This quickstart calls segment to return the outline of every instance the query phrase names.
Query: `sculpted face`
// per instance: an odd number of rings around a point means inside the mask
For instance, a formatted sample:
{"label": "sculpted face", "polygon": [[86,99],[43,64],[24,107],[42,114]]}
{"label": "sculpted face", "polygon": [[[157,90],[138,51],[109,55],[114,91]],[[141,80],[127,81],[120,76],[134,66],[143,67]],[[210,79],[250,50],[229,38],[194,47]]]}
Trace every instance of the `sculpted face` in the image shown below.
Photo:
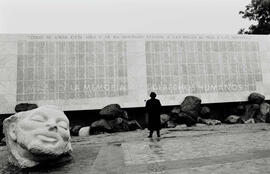
{"label": "sculpted face", "polygon": [[14,156],[18,155],[23,158],[29,159],[34,161],[37,160],[41,160],[51,158],[71,151],[69,125],[69,121],[66,116],[63,112],[53,107],[44,106],[33,110],[22,113],[20,113],[21,115],[17,116],[16,121],[9,124],[9,130],[8,130],[11,147],[15,147],[11,152],[15,151]]}
{"label": "sculpted face", "polygon": [[24,118],[18,122],[17,127],[17,136],[16,134],[17,142],[22,146],[27,148],[30,152],[35,153],[56,153],[65,147],[69,141],[70,136],[69,131],[69,121],[63,112],[50,108],[38,108]]}

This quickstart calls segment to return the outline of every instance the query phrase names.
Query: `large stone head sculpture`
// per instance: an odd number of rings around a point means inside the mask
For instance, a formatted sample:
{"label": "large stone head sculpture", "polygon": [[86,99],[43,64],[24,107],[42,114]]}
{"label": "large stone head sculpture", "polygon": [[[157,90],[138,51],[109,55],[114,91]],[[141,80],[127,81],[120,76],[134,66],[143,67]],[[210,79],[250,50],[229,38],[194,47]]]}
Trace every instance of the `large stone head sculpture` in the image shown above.
{"label": "large stone head sculpture", "polygon": [[70,154],[72,150],[70,142],[69,121],[64,113],[60,110],[53,106],[42,106],[38,108],[28,111],[18,113],[4,120],[4,132],[6,139],[6,141],[10,155],[9,158],[9,162],[13,164],[22,168],[31,167],[35,166],[43,162],[58,159],[62,156],[66,156]]}

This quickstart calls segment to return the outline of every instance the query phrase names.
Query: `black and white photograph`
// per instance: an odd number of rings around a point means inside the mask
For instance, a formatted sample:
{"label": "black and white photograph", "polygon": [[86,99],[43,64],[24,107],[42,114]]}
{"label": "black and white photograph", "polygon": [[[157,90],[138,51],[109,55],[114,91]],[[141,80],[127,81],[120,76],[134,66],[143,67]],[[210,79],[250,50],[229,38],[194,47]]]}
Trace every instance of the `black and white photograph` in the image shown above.
{"label": "black and white photograph", "polygon": [[191,174],[270,174],[270,0],[0,0],[0,174]]}

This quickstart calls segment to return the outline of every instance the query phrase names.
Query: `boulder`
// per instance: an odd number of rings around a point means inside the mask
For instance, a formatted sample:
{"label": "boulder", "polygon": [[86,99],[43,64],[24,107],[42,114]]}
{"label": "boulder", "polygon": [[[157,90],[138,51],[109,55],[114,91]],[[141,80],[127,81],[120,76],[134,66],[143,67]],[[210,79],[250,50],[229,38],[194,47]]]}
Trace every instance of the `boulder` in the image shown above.
{"label": "boulder", "polygon": [[229,124],[233,124],[244,123],[244,121],[239,117],[241,116],[231,115],[227,117],[224,122]]}
{"label": "boulder", "polygon": [[72,127],[71,126],[70,133],[72,136],[78,136],[79,134],[79,130],[83,127],[80,125],[76,125]]}
{"label": "boulder", "polygon": [[237,115],[243,115],[245,112],[245,106],[241,104],[240,104],[236,107],[236,111]]}
{"label": "boulder", "polygon": [[125,119],[119,117],[113,120],[108,120],[109,125],[112,127],[111,133],[112,132],[120,132],[129,131],[129,128],[128,121]]}
{"label": "boulder", "polygon": [[81,136],[89,136],[90,134],[90,126],[86,126],[88,127],[82,127],[79,131],[78,135]]}
{"label": "boulder", "polygon": [[264,115],[260,113],[258,114],[257,114],[256,118],[254,118],[255,123],[265,123],[266,122],[266,118],[268,114]]}
{"label": "boulder", "polygon": [[188,127],[192,126],[196,124],[197,120],[196,120],[191,116],[186,113],[182,112],[181,111],[178,115],[178,118],[176,122],[179,124],[186,124],[187,128]]}
{"label": "boulder", "polygon": [[201,118],[205,119],[209,119],[211,117],[210,112],[211,114],[211,111],[209,107],[202,107],[200,111],[200,114],[199,114]]}
{"label": "boulder", "polygon": [[111,133],[116,132],[129,131],[129,128],[128,121],[119,117],[117,118],[108,120],[102,119],[96,121],[91,124],[90,129],[90,134],[95,134],[103,132]]}
{"label": "boulder", "polygon": [[169,115],[170,119],[167,123],[168,123],[167,125],[169,126],[170,123],[171,127],[173,127],[176,123],[176,125],[179,124],[186,124],[187,126],[191,126],[195,125],[197,121],[191,116],[186,113],[182,112],[178,113],[180,114],[174,113],[172,113]]}
{"label": "boulder", "polygon": [[265,100],[265,96],[259,93],[251,93],[248,98],[248,101],[253,104],[260,104]]}
{"label": "boulder", "polygon": [[267,114],[265,120],[266,123],[270,123],[270,114]]}
{"label": "boulder", "polygon": [[95,132],[106,132],[111,131],[112,128],[107,121],[108,120],[103,119],[99,119],[101,120],[98,120],[92,123],[90,127],[92,128],[90,130],[91,134]]}
{"label": "boulder", "polygon": [[181,112],[183,112],[187,114],[192,117],[192,118],[196,120],[198,117],[198,113],[200,109],[201,101],[201,99],[197,97],[193,96],[187,96],[181,104]]}
{"label": "boulder", "polygon": [[263,115],[267,115],[265,114],[269,113],[270,109],[270,105],[269,104],[264,102],[264,104],[263,102],[260,106],[260,113]]}
{"label": "boulder", "polygon": [[255,119],[253,118],[251,118],[243,122],[246,124],[251,124],[255,123]]}
{"label": "boulder", "polygon": [[170,128],[175,128],[177,125],[178,124],[173,121],[169,120],[167,123],[167,127]]}
{"label": "boulder", "polygon": [[180,106],[176,106],[178,107],[174,107],[171,112],[172,113],[174,113],[179,114],[181,110]]}
{"label": "boulder", "polygon": [[162,125],[169,121],[170,117],[170,116],[166,114],[162,114],[160,115],[161,125]]}
{"label": "boulder", "polygon": [[198,118],[198,122],[203,124],[210,125],[220,125],[221,123],[221,121],[213,119],[206,119]]}
{"label": "boulder", "polygon": [[267,103],[263,102],[260,106],[260,111],[254,119],[256,123],[262,123],[266,122],[266,118],[269,117],[270,113],[269,114],[270,105]]}
{"label": "boulder", "polygon": [[126,111],[122,110],[119,104],[112,104],[108,105],[101,109],[101,112],[100,110],[99,115],[103,118],[108,120],[113,119],[120,117],[121,118],[128,119],[128,116]]}
{"label": "boulder", "polygon": [[180,113],[170,113],[170,121],[177,122],[179,116],[177,115]]}
{"label": "boulder", "polygon": [[21,104],[17,104],[15,107],[15,112],[19,113],[17,112],[19,112],[31,110],[39,107],[35,104],[25,103],[19,103]]}
{"label": "boulder", "polygon": [[260,106],[257,104],[249,104],[245,106],[245,114],[242,116],[241,117],[242,120],[245,121],[246,121],[252,118],[252,119],[256,118],[260,111]]}

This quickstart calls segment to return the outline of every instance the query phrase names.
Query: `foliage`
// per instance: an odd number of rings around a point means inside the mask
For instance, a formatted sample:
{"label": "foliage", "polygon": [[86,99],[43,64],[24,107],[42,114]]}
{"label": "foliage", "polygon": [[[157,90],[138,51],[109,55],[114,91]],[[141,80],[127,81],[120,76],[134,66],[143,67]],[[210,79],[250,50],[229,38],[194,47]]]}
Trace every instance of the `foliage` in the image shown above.
{"label": "foliage", "polygon": [[240,11],[239,14],[242,15],[242,18],[246,18],[252,21],[256,21],[258,23],[256,24],[252,24],[247,30],[243,28],[239,30],[238,34],[270,34],[270,0],[251,0],[251,3],[247,5],[245,11]]}

